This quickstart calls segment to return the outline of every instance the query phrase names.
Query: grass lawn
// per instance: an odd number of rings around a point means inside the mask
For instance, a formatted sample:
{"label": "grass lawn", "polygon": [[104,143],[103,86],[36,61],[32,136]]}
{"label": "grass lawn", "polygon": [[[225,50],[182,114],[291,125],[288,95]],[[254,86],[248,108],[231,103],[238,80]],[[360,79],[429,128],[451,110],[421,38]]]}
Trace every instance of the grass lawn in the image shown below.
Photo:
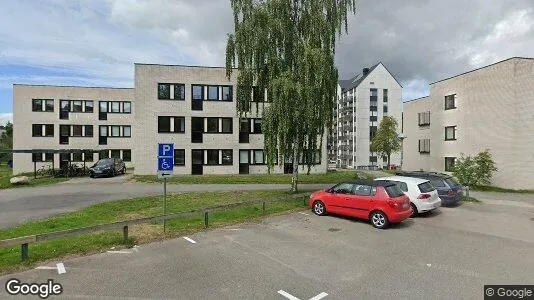
{"label": "grass lawn", "polygon": [[[94,225],[144,217],[159,215],[163,213],[163,197],[147,197],[102,203],[74,212],[40,221],[29,222],[15,227],[0,230],[0,239],[4,239]],[[30,267],[41,261],[73,255],[85,254],[98,252],[123,243],[121,230],[112,230],[98,233],[58,239],[29,245],[29,261],[22,263],[20,259],[20,247],[0,248],[0,274],[12,272]],[[201,192],[176,194],[168,196],[167,208],[169,213],[202,209],[223,204],[265,200],[291,194],[284,191],[239,191],[237,192]],[[169,220],[167,224],[168,232],[163,234],[162,223],[143,224],[135,226],[129,228],[129,238],[128,245],[138,244],[178,236],[185,233],[203,230],[204,226],[204,216],[202,212],[197,216]],[[240,208],[210,213],[210,228],[240,222],[256,220],[263,217],[261,203],[244,208]],[[266,204],[266,214],[273,214],[303,208],[307,196],[294,199],[283,200]]]}
{"label": "grass lawn", "polygon": [[476,186],[469,189],[476,191],[493,192],[512,193],[530,194],[534,194],[534,190],[530,190],[520,189],[521,190],[503,188],[491,186]]}
{"label": "grass lawn", "polygon": [[[259,174],[257,175],[195,175],[197,176],[186,175],[174,176],[168,179],[167,183],[182,184],[291,184],[291,174]],[[337,182],[359,179],[358,175],[355,170],[344,170],[340,171],[330,171],[325,174],[313,174],[307,175],[304,173],[299,173],[299,183],[306,184],[339,183]],[[161,182],[156,176],[149,175],[143,176],[138,175],[133,177],[135,181],[148,183]]]}
{"label": "grass lawn", "polygon": [[66,181],[66,178],[52,178],[48,177],[33,179],[33,173],[29,174],[22,174],[28,176],[30,180],[28,184],[22,185],[12,185],[10,182],[10,178],[14,176],[12,176],[12,171],[5,164],[0,167],[0,189],[34,186],[54,184],[60,182]]}

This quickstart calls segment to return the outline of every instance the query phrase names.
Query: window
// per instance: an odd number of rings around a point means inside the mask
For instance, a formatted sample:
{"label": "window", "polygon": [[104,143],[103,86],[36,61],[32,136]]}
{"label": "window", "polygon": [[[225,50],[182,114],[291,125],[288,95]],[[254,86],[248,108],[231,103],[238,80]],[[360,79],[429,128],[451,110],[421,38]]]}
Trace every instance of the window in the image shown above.
{"label": "window", "polygon": [[445,127],[445,140],[447,141],[452,140],[456,140],[456,136],[455,134],[456,130],[456,126],[449,126]]}
{"label": "window", "polygon": [[419,139],[419,153],[430,153],[430,139]]}
{"label": "window", "polygon": [[114,101],[112,102],[111,103],[111,112],[114,113],[119,113],[120,111],[120,102]]}
{"label": "window", "polygon": [[210,165],[215,165],[219,164],[219,151],[217,150],[207,150],[207,164]]}
{"label": "window", "polygon": [[445,171],[448,172],[452,172],[454,170],[455,162],[456,158],[454,157],[445,157]]}
{"label": "window", "polygon": [[231,86],[223,86],[222,89],[222,100],[225,101],[232,101],[233,99],[233,87]]}
{"label": "window", "polygon": [[110,157],[113,158],[120,158],[121,152],[121,150],[111,150],[111,154]]}
{"label": "window", "polygon": [[233,127],[232,118],[222,118],[222,133],[232,133],[233,131]]}
{"label": "window", "polygon": [[81,162],[83,161],[83,157],[82,152],[76,152],[72,153],[72,161],[77,162]]}
{"label": "window", "polygon": [[114,125],[115,126],[111,126],[111,136],[114,137],[120,137],[120,127],[122,126],[118,126]]}
{"label": "window", "polygon": [[102,150],[98,152],[99,159],[103,159],[111,157],[109,155],[109,151],[107,150]]}
{"label": "window", "polygon": [[408,188],[406,183],[405,182],[401,182],[395,181],[393,182],[396,183],[399,188],[404,192],[408,192]]}
{"label": "window", "polygon": [[373,97],[377,97],[378,95],[378,90],[373,88],[374,89],[370,89],[370,96]]}
{"label": "window", "polygon": [[60,136],[68,136],[66,137],[70,136],[70,126],[68,125],[60,125]]}
{"label": "window", "polygon": [[252,164],[264,164],[264,151],[262,150],[253,150],[253,157]]}
{"label": "window", "polygon": [[65,100],[61,100],[60,102],[61,110],[64,111],[68,111],[66,112],[70,111],[70,101]]}
{"label": "window", "polygon": [[377,156],[371,156],[370,155],[369,160],[371,163],[376,163],[377,161]]}
{"label": "window", "polygon": [[124,150],[123,151],[123,158],[122,158],[124,162],[130,162],[131,160],[131,150],[127,149],[126,149]]}
{"label": "window", "polygon": [[32,102],[32,111],[43,111],[42,105],[42,101],[44,100],[38,99],[33,99]]}
{"label": "window", "polygon": [[372,187],[369,185],[355,185],[354,188],[354,195],[366,196],[370,196],[371,194]]}
{"label": "window", "polygon": [[82,106],[82,101],[76,100],[78,101],[72,101],[72,112],[81,112],[83,111]]}
{"label": "window", "polygon": [[372,140],[376,134],[377,130],[377,126],[371,126],[369,127],[370,131],[370,140]]}
{"label": "window", "polygon": [[404,195],[403,191],[400,189],[398,185],[388,185],[390,186],[386,186],[385,189],[389,197],[394,198],[399,197]]}
{"label": "window", "polygon": [[71,157],[70,153],[60,153],[60,161],[71,161]]}
{"label": "window", "polygon": [[442,179],[434,179],[430,180],[430,182],[433,187],[440,188],[445,188],[446,186]]}
{"label": "window", "polygon": [[434,186],[432,185],[430,181],[427,181],[417,185],[421,193],[428,193],[435,190]]}
{"label": "window", "polygon": [[331,192],[341,194],[353,194],[354,185],[349,183],[343,183],[339,184],[330,189]]}
{"label": "window", "polygon": [[376,122],[377,120],[377,116],[370,116],[370,121],[372,122]]}
{"label": "window", "polygon": [[158,85],[158,99],[170,99],[170,84],[160,83]]}
{"label": "window", "polygon": [[383,89],[383,102],[388,102],[388,89]]}
{"label": "window", "polygon": [[262,133],[262,120],[260,119],[253,119],[253,133],[260,134]]}
{"label": "window", "polygon": [[85,152],[84,155],[84,161],[92,162],[94,158],[93,157],[93,152]]}
{"label": "window", "polygon": [[239,163],[242,164],[249,164],[249,151],[247,150],[240,150],[239,153]]}
{"label": "window", "polygon": [[100,131],[99,135],[103,137],[107,137],[108,135],[108,126],[101,126],[103,125],[99,126],[99,131]]}
{"label": "window", "polygon": [[85,125],[85,136],[88,137],[93,137],[93,125]]}
{"label": "window", "polygon": [[455,103],[456,94],[451,94],[453,95],[449,95],[445,96],[445,110],[455,109],[456,107],[456,101]]}
{"label": "window", "polygon": [[184,133],[185,131],[185,118],[183,117],[160,116],[159,116],[158,117],[158,133]]}
{"label": "window", "polygon": [[222,164],[225,165],[232,165],[233,163],[233,150],[222,150]]}
{"label": "window", "polygon": [[88,113],[93,113],[94,109],[94,102],[92,101],[86,101],[84,102],[85,108],[85,112]]}
{"label": "window", "polygon": [[185,164],[185,150],[183,149],[175,149],[174,152],[174,165],[180,166],[184,166]]}
{"label": "window", "polygon": [[32,162],[42,162],[43,160],[43,153],[39,152],[40,153],[32,153]]}
{"label": "window", "polygon": [[131,113],[131,102],[124,102],[123,105],[123,112],[126,113]]}
{"label": "window", "polygon": [[218,131],[219,119],[217,118],[207,118],[207,127],[206,132],[209,133],[218,133],[219,129]]}
{"label": "window", "polygon": [[383,113],[386,114],[388,113],[388,106],[387,105],[383,105]]}
{"label": "window", "polygon": [[208,100],[218,100],[218,86],[208,86]]}
{"label": "window", "polygon": [[45,127],[45,136],[48,137],[53,137],[54,135],[54,125],[52,124],[46,124]]}
{"label": "window", "polygon": [[200,85],[192,85],[192,99],[195,100],[204,100],[204,86]]}
{"label": "window", "polygon": [[123,126],[123,137],[131,137],[131,126]]}
{"label": "window", "polygon": [[81,137],[82,135],[82,126],[80,125],[73,125],[72,128],[72,136],[77,137]]}
{"label": "window", "polygon": [[426,112],[418,113],[418,122],[419,126],[426,126],[430,125],[430,111],[428,111]]}
{"label": "window", "polygon": [[32,136],[35,137],[39,137],[43,136],[43,128],[42,124],[33,124],[32,127]]}

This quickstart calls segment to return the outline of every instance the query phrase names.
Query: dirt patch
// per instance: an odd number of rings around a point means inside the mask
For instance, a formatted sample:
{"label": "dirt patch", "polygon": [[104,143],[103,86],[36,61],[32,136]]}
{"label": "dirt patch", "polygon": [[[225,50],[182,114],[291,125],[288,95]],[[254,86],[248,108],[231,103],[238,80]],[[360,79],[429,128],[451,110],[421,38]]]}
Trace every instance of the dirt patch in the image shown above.
{"label": "dirt patch", "polygon": [[333,232],[341,231],[341,229],[337,228],[329,228],[328,231]]}
{"label": "dirt patch", "polygon": [[141,244],[147,243],[164,237],[162,225],[150,224],[141,224],[133,226],[129,230],[129,235],[136,238],[136,243]]}

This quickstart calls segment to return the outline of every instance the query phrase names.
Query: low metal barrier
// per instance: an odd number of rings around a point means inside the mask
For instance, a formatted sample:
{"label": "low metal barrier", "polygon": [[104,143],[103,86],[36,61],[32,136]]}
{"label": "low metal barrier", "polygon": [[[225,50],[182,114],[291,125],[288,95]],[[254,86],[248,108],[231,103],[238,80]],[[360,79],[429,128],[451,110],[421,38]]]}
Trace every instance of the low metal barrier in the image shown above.
{"label": "low metal barrier", "polygon": [[260,201],[247,201],[215,206],[202,209],[172,213],[168,214],[122,221],[85,227],[76,228],[53,232],[20,237],[3,240],[0,240],[0,248],[17,246],[21,246],[21,258],[23,262],[29,258],[29,244],[72,236],[76,236],[101,231],[122,228],[123,234],[123,242],[127,244],[128,238],[128,231],[130,226],[146,223],[159,222],[166,220],[193,216],[204,213],[204,224],[205,228],[209,228],[209,213],[219,211],[246,207],[257,204],[262,204],[262,213],[266,212],[266,203],[298,198],[311,195],[308,191],[307,193],[300,193],[286,196],[282,196]]}

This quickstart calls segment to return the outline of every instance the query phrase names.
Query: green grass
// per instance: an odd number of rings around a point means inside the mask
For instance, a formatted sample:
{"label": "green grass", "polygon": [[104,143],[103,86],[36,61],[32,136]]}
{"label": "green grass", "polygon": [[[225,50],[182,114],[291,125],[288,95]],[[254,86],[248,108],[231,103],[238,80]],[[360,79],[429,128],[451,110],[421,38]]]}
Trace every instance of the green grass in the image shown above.
{"label": "green grass", "polygon": [[534,194],[534,190],[518,189],[520,190],[503,188],[491,186],[476,186],[474,187],[470,187],[471,190],[477,191],[494,192],[511,193],[530,194]]}
{"label": "green grass", "polygon": [[[140,198],[102,203],[71,213],[39,221],[30,222],[14,227],[0,230],[0,240],[4,239],[108,223],[118,221],[160,215],[163,211],[163,202],[162,197],[144,197]],[[20,270],[34,265],[39,262],[61,257],[99,252],[122,243],[122,236],[119,230],[102,232],[37,243],[29,245],[29,261],[22,263],[20,259],[20,247],[0,248],[0,274]],[[206,192],[174,194],[168,197],[168,213],[202,209],[218,205],[259,200],[258,201],[291,194],[281,191],[240,191],[236,192]],[[162,234],[162,223],[144,224],[131,227],[129,245],[178,236],[186,232],[204,230],[204,216],[202,212],[197,216],[169,220],[167,224],[168,234]],[[209,217],[210,227],[222,226],[239,222],[256,220],[263,216],[261,204],[243,208],[212,212]],[[266,214],[274,214],[295,209],[303,209],[306,197],[267,203],[266,208]]]}
{"label": "green grass", "polygon": [[48,185],[66,181],[68,179],[62,178],[53,178],[49,177],[39,178],[33,179],[33,173],[20,174],[29,177],[29,183],[21,185],[13,185],[9,182],[12,177],[12,170],[3,164],[0,168],[0,189],[23,187],[33,186]]}
{"label": "green grass", "polygon": [[[259,174],[257,175],[186,175],[174,176],[168,179],[167,183],[182,184],[290,184],[291,180],[291,174]],[[325,174],[313,174],[307,175],[304,173],[299,173],[299,183],[308,184],[336,183],[338,182],[358,179],[357,171],[351,170],[343,171],[330,171]],[[138,175],[134,176],[134,180],[138,182],[150,183],[157,182],[162,182],[156,176],[144,175],[142,176]]]}
{"label": "green grass", "polygon": [[467,202],[474,202],[476,203],[483,202],[473,197],[464,197],[463,196],[462,201]]}

